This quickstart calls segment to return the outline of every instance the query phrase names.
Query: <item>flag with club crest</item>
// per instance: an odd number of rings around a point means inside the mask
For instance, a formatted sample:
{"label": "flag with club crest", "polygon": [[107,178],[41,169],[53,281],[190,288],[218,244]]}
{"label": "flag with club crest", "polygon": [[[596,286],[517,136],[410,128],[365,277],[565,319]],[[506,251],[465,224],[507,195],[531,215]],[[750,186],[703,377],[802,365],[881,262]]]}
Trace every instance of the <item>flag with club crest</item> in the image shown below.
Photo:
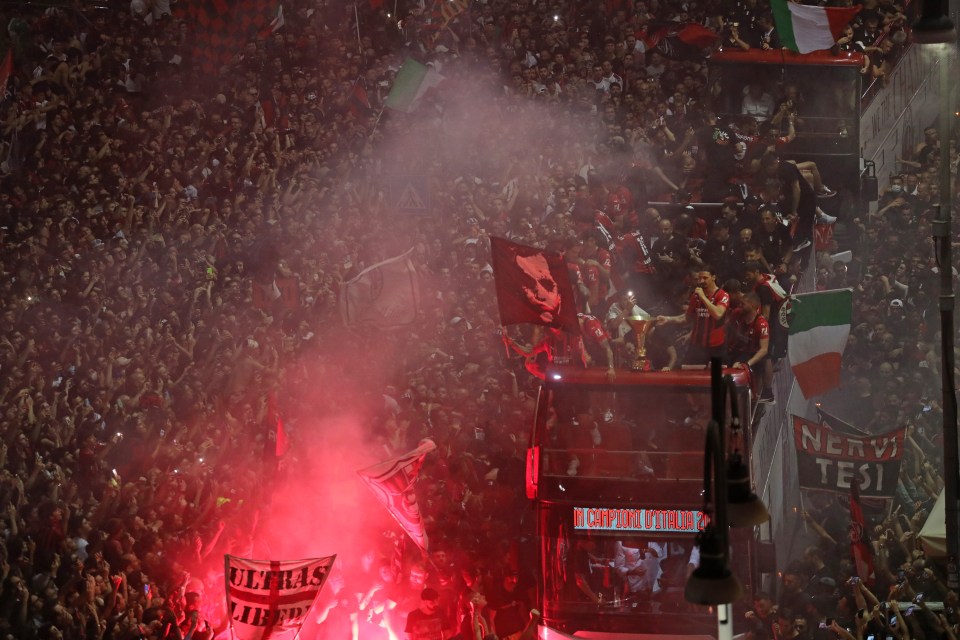
{"label": "flag with club crest", "polygon": [[428,540],[415,491],[415,486],[420,469],[427,454],[436,449],[436,445],[431,439],[423,439],[416,449],[357,471],[361,479],[366,483],[377,499],[389,512],[411,538],[424,552],[428,551]]}

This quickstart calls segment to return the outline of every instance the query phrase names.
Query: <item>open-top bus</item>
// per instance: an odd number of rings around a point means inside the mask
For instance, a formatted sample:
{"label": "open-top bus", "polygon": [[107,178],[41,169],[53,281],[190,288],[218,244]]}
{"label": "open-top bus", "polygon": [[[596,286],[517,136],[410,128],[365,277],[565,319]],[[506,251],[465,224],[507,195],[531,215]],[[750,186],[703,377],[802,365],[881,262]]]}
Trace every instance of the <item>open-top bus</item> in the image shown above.
{"label": "open-top bus", "polygon": [[[527,491],[536,506],[540,556],[538,605],[542,613],[541,638],[569,635],[581,637],[614,637],[619,634],[701,636],[716,635],[717,613],[686,603],[683,595],[687,576],[698,563],[697,534],[707,521],[703,509],[704,430],[711,415],[710,374],[707,370],[664,372],[619,371],[611,381],[604,370],[559,366],[548,369],[540,393],[528,456]],[[734,568],[749,595],[759,586],[761,546],[754,530],[732,530],[731,543]],[[738,414],[749,417],[751,405],[749,372],[731,368]],[[751,459],[752,427],[746,419],[738,434],[731,433],[745,461],[758,473],[772,462]]]}
{"label": "open-top bus", "polygon": [[711,94],[715,110],[724,121],[730,122],[740,117],[745,89],[751,83],[757,83],[774,95],[782,95],[789,86],[795,88],[798,104],[794,105],[798,120],[796,138],[781,151],[785,158],[798,161],[814,161],[831,186],[842,188],[846,197],[842,199],[859,214],[873,197],[872,189],[860,189],[868,174],[874,174],[882,188],[890,175],[901,172],[897,160],[910,154],[914,145],[923,140],[923,130],[936,122],[938,99],[936,65],[947,62],[918,46],[907,44],[894,48],[900,53],[887,77],[882,81],[862,72],[865,58],[861,53],[820,51],[803,55],[784,50],[756,50],[722,49],[711,54],[709,65]]}

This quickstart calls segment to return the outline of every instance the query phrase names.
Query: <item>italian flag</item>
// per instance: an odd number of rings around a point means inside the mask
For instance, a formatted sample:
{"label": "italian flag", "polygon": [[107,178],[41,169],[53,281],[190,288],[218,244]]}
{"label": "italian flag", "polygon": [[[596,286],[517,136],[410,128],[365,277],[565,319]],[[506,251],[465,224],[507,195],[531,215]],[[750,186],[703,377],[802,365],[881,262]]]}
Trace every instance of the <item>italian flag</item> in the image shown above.
{"label": "italian flag", "polygon": [[840,385],[841,358],[849,335],[852,315],[852,289],[841,289],[793,296],[790,301],[788,355],[791,366],[804,398],[809,398],[820,395]]}
{"label": "italian flag", "polygon": [[392,88],[385,102],[385,106],[399,111],[408,112],[412,111],[418,100],[424,96],[428,91],[442,82],[445,78],[434,69],[407,57],[398,71]]}
{"label": "italian flag", "polygon": [[796,52],[803,54],[819,50],[829,49],[835,45],[844,28],[860,10],[860,6],[836,8],[803,5],[787,0],[771,0],[777,32],[784,47]]}

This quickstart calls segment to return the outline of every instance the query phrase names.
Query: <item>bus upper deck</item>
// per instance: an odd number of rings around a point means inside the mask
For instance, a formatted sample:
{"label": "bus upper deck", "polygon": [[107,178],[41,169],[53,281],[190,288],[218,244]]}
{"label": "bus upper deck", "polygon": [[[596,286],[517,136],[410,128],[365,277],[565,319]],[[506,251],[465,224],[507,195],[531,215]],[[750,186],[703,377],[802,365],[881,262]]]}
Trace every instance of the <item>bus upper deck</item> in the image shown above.
{"label": "bus upper deck", "polygon": [[[649,497],[670,505],[679,502],[696,505],[703,482],[703,431],[710,414],[709,372],[705,370],[662,372],[619,371],[613,380],[608,379],[606,371],[552,366],[541,389],[531,450],[537,456],[536,467],[527,478],[531,496],[538,494],[545,498],[585,495],[616,499],[637,491],[638,484],[659,483],[663,491],[647,492]],[[740,415],[748,415],[750,404],[749,371],[730,368],[736,386]],[[749,441],[749,425],[745,425],[742,438]]]}

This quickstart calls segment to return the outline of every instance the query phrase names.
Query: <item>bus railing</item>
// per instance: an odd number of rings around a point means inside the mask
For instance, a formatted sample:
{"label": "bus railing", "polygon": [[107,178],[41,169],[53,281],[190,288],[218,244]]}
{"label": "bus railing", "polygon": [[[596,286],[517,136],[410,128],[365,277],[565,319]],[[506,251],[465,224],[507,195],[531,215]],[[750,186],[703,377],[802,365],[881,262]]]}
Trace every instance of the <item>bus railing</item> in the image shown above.
{"label": "bus railing", "polygon": [[606,449],[602,447],[580,448],[551,448],[541,450],[542,472],[545,477],[573,477],[585,479],[617,479],[633,481],[648,481],[652,480],[703,483],[703,450],[683,451],[632,450]]}

